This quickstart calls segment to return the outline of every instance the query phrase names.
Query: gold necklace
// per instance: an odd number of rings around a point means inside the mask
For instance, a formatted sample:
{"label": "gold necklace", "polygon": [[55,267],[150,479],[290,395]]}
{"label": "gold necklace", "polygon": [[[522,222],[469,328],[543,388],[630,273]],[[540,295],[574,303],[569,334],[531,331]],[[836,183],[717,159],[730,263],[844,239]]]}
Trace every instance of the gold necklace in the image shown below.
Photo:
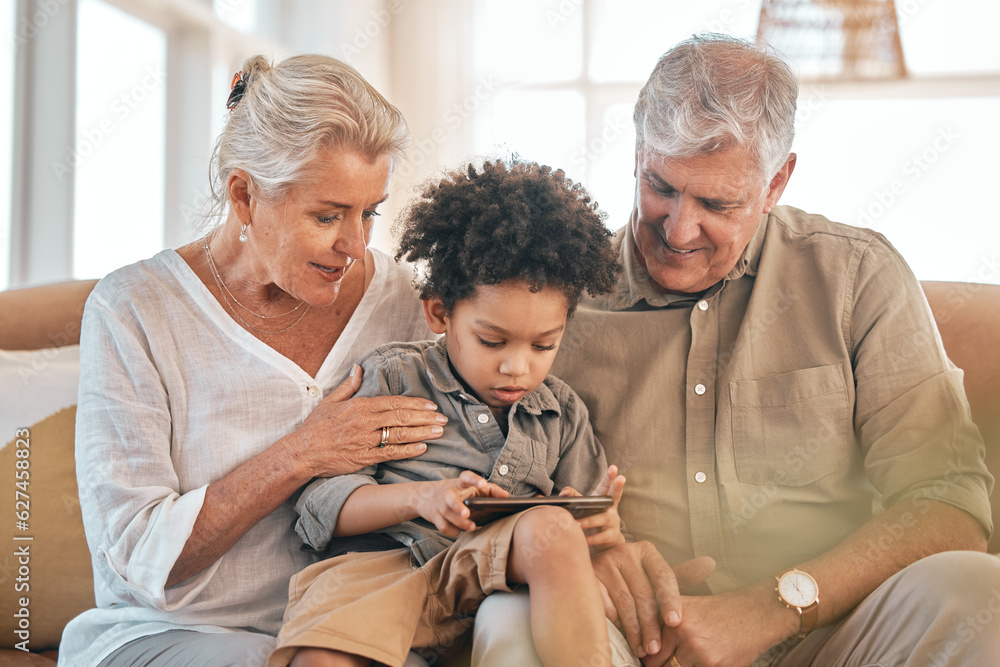
{"label": "gold necklace", "polygon": [[267,316],[256,313],[238,301],[222,280],[210,250],[207,235],[203,240],[203,245],[209,266],[216,284],[229,311],[236,320],[245,326],[261,334],[272,335],[284,333],[298,325],[309,311],[311,306],[307,305],[299,317],[287,327],[277,330],[266,330],[255,326],[241,317],[237,312],[230,299],[249,313],[261,319],[273,319],[287,316],[300,309],[305,302],[301,301],[296,307],[280,315]]}

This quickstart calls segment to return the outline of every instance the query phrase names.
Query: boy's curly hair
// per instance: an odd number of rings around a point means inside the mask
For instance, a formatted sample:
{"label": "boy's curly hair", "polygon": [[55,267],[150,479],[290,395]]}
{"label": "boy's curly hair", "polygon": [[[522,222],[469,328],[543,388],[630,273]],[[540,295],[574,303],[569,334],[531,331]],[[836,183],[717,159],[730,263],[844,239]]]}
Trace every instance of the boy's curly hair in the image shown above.
{"label": "boy's curly hair", "polygon": [[509,279],[523,279],[534,293],[551,283],[565,291],[571,313],[585,288],[592,295],[611,292],[620,268],[604,218],[584,187],[566,177],[563,171],[516,159],[487,161],[479,170],[474,164],[448,173],[443,179],[425,188],[419,200],[400,218],[398,261],[402,258],[417,264],[421,271],[417,282],[422,300],[440,298],[448,313],[459,300],[472,297],[478,286],[498,284]]}

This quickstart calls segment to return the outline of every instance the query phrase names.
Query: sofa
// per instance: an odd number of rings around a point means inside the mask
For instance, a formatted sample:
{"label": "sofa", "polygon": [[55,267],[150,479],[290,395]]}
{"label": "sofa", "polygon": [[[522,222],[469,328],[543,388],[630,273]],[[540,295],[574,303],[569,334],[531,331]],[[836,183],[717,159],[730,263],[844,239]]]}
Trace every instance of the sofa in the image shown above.
{"label": "sofa", "polygon": [[[64,625],[73,617],[94,604],[90,557],[84,536],[76,485],[73,444],[80,321],[84,302],[96,281],[72,281],[66,283],[0,292],[0,481],[0,492],[7,513],[3,531],[10,531],[0,557],[0,666],[31,666],[52,667]],[[984,436],[988,468],[997,476],[1000,468],[1000,284],[926,282],[922,285],[939,327],[944,346],[953,362],[965,371],[964,381],[974,419]],[[994,524],[1000,524],[1000,493],[991,498]],[[1000,553],[1000,533],[990,541],[989,552]]]}

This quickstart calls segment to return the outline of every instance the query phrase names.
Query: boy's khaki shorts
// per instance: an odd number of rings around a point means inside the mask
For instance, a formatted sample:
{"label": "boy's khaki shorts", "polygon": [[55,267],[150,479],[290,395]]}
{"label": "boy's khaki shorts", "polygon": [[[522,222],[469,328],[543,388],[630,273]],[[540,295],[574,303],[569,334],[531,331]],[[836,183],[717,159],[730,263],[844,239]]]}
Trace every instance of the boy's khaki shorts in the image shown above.
{"label": "boy's khaki shorts", "polygon": [[289,601],[275,651],[270,656],[268,667],[286,666],[300,647],[326,648],[363,656],[393,667],[402,666],[411,648],[428,648],[434,651],[419,651],[427,655],[446,655],[451,648],[460,648],[482,600],[493,591],[511,591],[507,583],[506,568],[515,525],[525,511],[486,525],[473,533],[463,532],[452,546],[434,557],[421,568],[414,565],[408,548],[379,552],[346,554],[314,564],[293,577],[290,582]]}

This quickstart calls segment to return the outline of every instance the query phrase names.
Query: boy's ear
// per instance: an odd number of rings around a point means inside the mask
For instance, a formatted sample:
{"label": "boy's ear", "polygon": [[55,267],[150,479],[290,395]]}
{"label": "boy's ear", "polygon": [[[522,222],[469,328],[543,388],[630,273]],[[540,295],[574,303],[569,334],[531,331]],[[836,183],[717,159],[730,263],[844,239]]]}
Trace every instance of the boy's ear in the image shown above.
{"label": "boy's ear", "polygon": [[434,298],[422,302],[426,321],[430,329],[437,334],[442,334],[446,332],[447,328],[447,319],[446,310],[442,302],[439,298]]}

